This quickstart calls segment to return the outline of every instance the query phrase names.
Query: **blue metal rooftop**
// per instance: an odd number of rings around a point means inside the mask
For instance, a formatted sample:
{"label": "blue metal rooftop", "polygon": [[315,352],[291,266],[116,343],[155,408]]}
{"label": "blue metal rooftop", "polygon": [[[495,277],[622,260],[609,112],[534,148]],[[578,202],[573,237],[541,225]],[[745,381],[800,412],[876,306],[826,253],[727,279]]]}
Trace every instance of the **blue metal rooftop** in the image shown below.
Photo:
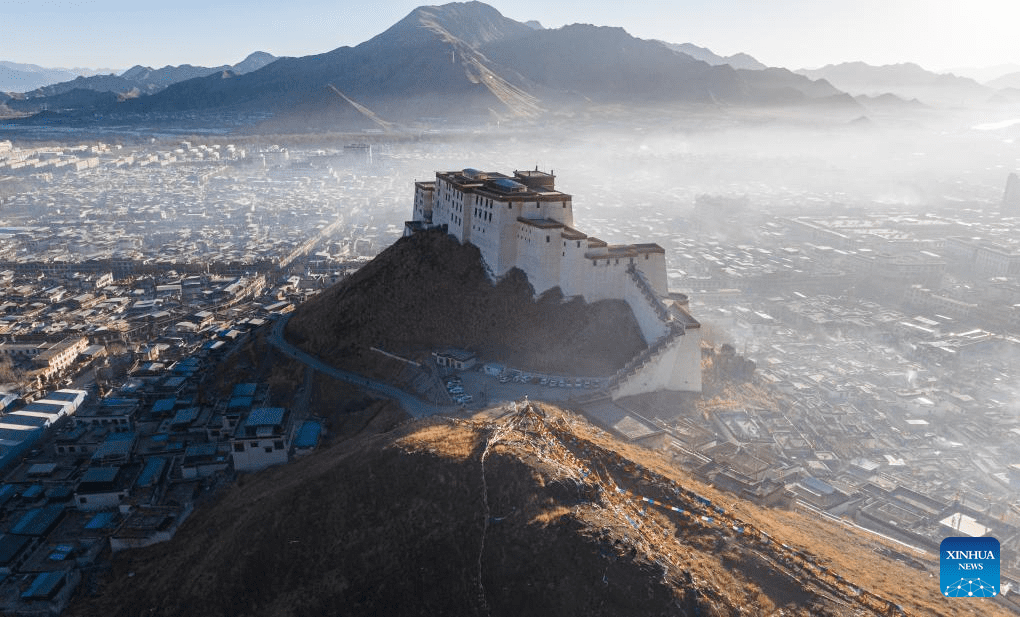
{"label": "blue metal rooftop", "polygon": [[230,397],[249,396],[255,396],[257,384],[253,383],[242,383],[235,386]]}
{"label": "blue metal rooftop", "polygon": [[524,185],[508,178],[500,178],[492,181],[492,184],[505,191],[510,192],[526,191],[527,187]]}
{"label": "blue metal rooftop", "polygon": [[161,475],[167,464],[167,459],[159,456],[149,457],[146,463],[136,482],[136,486],[143,487],[151,486],[157,483]]}
{"label": "blue metal rooftop", "polygon": [[299,449],[312,448],[317,445],[322,429],[321,423],[309,420],[304,422],[298,431],[294,441],[294,446]]}
{"label": "blue metal rooftop", "polygon": [[250,427],[261,426],[273,426],[282,424],[285,412],[285,409],[280,407],[264,407],[253,409],[246,420],[245,425]]}

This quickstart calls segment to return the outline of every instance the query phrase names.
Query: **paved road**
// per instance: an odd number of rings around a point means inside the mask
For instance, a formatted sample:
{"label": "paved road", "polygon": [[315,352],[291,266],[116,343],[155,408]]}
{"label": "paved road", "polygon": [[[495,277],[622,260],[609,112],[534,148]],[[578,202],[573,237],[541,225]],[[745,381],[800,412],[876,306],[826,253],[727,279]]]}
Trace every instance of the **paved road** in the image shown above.
{"label": "paved road", "polygon": [[345,381],[366,390],[394,400],[400,403],[404,410],[415,417],[420,417],[443,413],[456,413],[458,407],[442,407],[423,401],[408,393],[391,385],[371,379],[362,375],[334,367],[288,343],[283,336],[285,326],[291,314],[287,314],[278,319],[274,324],[268,339],[269,343],[286,355],[299,361],[315,370],[339,380]]}

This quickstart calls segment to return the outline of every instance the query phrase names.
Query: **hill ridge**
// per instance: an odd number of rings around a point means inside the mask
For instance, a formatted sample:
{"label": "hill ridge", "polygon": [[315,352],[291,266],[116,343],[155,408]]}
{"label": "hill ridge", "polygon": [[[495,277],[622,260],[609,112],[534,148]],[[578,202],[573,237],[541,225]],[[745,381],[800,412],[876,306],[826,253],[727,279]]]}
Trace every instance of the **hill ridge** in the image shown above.
{"label": "hill ridge", "polygon": [[242,615],[404,614],[711,615],[770,614],[803,615],[864,615],[949,614],[935,584],[905,565],[888,562],[886,575],[903,577],[901,587],[880,589],[869,562],[848,573],[839,561],[871,554],[875,541],[845,537],[846,549],[830,545],[841,530],[788,513],[789,526],[807,525],[799,539],[787,537],[768,520],[747,522],[767,511],[745,506],[666,467],[655,453],[617,441],[581,417],[549,405],[521,402],[471,418],[434,417],[404,423],[330,446],[290,465],[268,469],[229,489],[215,506],[195,512],[170,544],[117,555],[104,594],[72,606],[67,614]]}

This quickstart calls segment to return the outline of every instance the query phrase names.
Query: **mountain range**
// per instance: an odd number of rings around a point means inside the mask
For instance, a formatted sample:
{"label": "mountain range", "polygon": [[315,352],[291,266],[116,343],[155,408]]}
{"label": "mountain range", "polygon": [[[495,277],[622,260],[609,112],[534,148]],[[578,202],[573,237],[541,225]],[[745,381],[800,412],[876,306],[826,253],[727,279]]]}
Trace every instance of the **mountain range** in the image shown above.
{"label": "mountain range", "polygon": [[767,68],[767,66],[748,54],[740,53],[724,57],[716,54],[707,48],[698,46],[691,43],[673,44],[675,43],[662,42],[667,47],[714,66],[726,64],[736,69],[759,70]]}
{"label": "mountain range", "polygon": [[[219,74],[229,71],[235,74],[244,74],[261,68],[276,60],[276,56],[260,51],[251,54],[237,64],[217,67],[205,67],[188,65],[168,66],[158,69],[137,65],[118,75],[114,74],[79,76],[71,80],[44,86],[19,94],[11,94],[5,104],[12,110],[24,112],[33,112],[46,109],[86,108],[112,104],[117,101],[156,93],[174,84],[196,78]],[[94,93],[103,93],[108,96],[98,96]]]}
{"label": "mountain range", "polygon": [[823,79],[840,89],[851,94],[873,97],[891,93],[905,99],[916,99],[930,105],[949,107],[987,103],[995,94],[995,88],[980,84],[972,79],[948,73],[935,73],[912,63],[875,66],[860,62],[850,62],[825,66],[817,69],[801,69],[796,72],[812,79]]}
{"label": "mountain range", "polygon": [[116,71],[108,69],[70,68],[54,68],[44,67],[33,64],[18,63],[7,61],[0,61],[0,92],[24,92],[36,89],[51,84],[72,80],[80,76],[87,76],[112,73]]}
{"label": "mountain range", "polygon": [[[155,71],[138,66],[121,75],[78,79],[30,92],[7,103],[15,111],[58,110],[66,123],[99,115],[196,112],[275,115],[274,121],[295,129],[345,128],[348,124],[363,125],[366,110],[382,121],[408,123],[428,117],[451,121],[535,117],[581,106],[625,104],[784,105],[818,104],[857,107],[857,102],[834,87],[782,69],[754,70],[734,67],[703,48],[688,49],[713,62],[697,59],[673,45],[635,38],[621,29],[578,24],[552,29],[512,20],[480,1],[420,7],[388,29],[362,44],[298,58],[282,58],[249,72],[236,66],[200,70],[203,74],[185,80],[197,67],[169,67]],[[103,90],[118,93],[118,100],[97,101],[90,95],[82,106],[74,106],[70,91]],[[740,65],[760,69],[758,62],[740,57]]]}
{"label": "mountain range", "polygon": [[536,22],[517,22],[484,3],[474,1],[419,7],[385,31],[363,43],[305,57],[279,58],[258,51],[236,65],[209,68],[186,65],[158,69],[136,66],[120,75],[83,77],[0,99],[10,113],[30,114],[47,109],[45,119],[21,118],[13,122],[27,124],[40,121],[70,125],[148,117],[153,112],[170,119],[177,114],[220,121],[224,113],[241,118],[269,118],[260,128],[281,132],[386,130],[435,122],[468,124],[503,119],[529,120],[603,106],[639,114],[644,107],[706,106],[712,108],[796,106],[864,114],[873,111],[912,110],[921,104],[939,107],[1008,102],[1014,98],[1009,90],[998,91],[968,78],[930,72],[912,63],[875,67],[858,61],[795,72],[782,68],[770,68],[745,53],[722,57],[701,46],[638,39],[620,28],[575,24],[551,30]]}

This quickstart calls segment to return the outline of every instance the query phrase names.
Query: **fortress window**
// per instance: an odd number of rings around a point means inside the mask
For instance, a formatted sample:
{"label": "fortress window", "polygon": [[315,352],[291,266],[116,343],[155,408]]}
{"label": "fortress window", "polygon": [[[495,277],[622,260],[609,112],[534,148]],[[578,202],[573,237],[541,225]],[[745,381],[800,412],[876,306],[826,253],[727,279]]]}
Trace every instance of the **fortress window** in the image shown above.
{"label": "fortress window", "polygon": [[546,239],[547,243],[551,242],[550,241],[550,236],[548,235],[547,234]]}
{"label": "fortress window", "polygon": [[576,243],[576,247],[579,248],[580,248],[580,241],[577,241]]}
{"label": "fortress window", "polygon": [[647,254],[645,254],[644,257],[645,260],[648,260],[649,259],[649,255]]}

